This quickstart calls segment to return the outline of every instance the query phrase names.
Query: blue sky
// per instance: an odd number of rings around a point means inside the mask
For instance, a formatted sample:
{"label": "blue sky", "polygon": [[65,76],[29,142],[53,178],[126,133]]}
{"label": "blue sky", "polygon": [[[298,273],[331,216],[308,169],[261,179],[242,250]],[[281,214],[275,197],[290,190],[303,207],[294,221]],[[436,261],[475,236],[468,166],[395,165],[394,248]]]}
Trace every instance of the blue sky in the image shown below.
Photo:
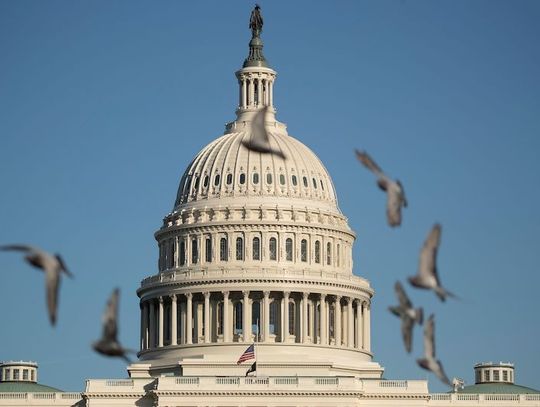
{"label": "blue sky", "polygon": [[[432,293],[407,290],[415,303],[436,314],[437,352],[449,376],[460,376],[473,383],[472,367],[477,361],[514,361],[518,383],[540,389],[538,339],[540,335],[539,258],[540,110],[540,3],[533,1],[406,1],[263,2],[265,56],[279,75],[273,92],[279,120],[288,124],[289,132],[317,153],[333,177],[341,208],[358,236],[354,251],[355,273],[369,279],[376,292],[372,315],[372,345],[375,357],[386,369],[384,377],[399,379],[429,378],[431,391],[447,390],[413,361],[422,353],[421,330],[415,332],[413,355],[404,354],[397,320],[386,309],[395,302],[392,284],[416,272],[418,252],[430,227],[436,220],[444,226],[438,262],[442,283],[462,298],[441,305]],[[120,339],[128,346],[138,346],[139,308],[135,291],[143,277],[156,273],[157,250],[153,234],[172,207],[180,175],[196,153],[223,132],[225,123],[234,119],[238,91],[234,74],[247,54],[249,15],[254,2],[106,1],[2,1],[0,7],[0,243],[28,242],[63,254],[76,279],[63,282],[58,327],[53,330],[47,323],[41,277],[14,254],[0,255],[3,320],[0,359],[32,359],[40,363],[40,382],[67,390],[83,390],[85,378],[123,377],[126,373],[122,361],[104,359],[90,350],[89,343],[100,335],[100,319],[106,299],[115,286],[122,288]],[[384,200],[371,175],[355,162],[353,148],[366,149],[388,173],[402,180],[410,202],[401,229],[391,230],[385,225]]]}

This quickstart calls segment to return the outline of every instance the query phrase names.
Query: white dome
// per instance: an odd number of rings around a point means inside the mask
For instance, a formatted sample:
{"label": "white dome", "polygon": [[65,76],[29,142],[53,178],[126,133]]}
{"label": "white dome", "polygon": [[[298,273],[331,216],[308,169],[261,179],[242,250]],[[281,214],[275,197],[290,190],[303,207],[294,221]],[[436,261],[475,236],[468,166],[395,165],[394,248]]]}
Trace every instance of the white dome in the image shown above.
{"label": "white dome", "polygon": [[298,205],[321,208],[339,213],[336,196],[332,181],[326,169],[316,155],[302,143],[288,135],[283,124],[276,121],[268,122],[270,143],[272,147],[284,153],[286,160],[272,154],[263,154],[249,150],[242,145],[243,140],[248,141],[250,136],[250,123],[236,121],[227,126],[228,133],[213,141],[201,150],[187,168],[181,179],[173,211],[187,207],[192,202],[204,200],[205,205],[212,206],[211,200],[231,197],[252,196],[257,198],[272,197],[272,199],[264,199],[265,203],[270,201],[277,204],[283,199],[290,205],[294,201]]}

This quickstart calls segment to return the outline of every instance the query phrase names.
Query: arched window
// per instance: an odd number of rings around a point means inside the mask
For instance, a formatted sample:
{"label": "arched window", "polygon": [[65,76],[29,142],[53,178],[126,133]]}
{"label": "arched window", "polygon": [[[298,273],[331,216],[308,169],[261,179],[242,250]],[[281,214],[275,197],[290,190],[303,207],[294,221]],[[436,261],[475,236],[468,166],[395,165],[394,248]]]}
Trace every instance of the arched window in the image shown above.
{"label": "arched window", "polygon": [[276,238],[272,237],[269,242],[269,254],[270,260],[277,260],[277,242]]}
{"label": "arched window", "polygon": [[242,314],[243,310],[243,306],[242,302],[239,301],[234,304],[234,328],[235,334],[241,334],[243,330],[243,316]]}
{"label": "arched window", "polygon": [[184,266],[186,263],[185,243],[185,241],[182,240],[180,243],[180,247],[179,260],[181,266]]}
{"label": "arched window", "polygon": [[241,185],[245,184],[245,182],[246,178],[245,173],[241,173],[239,177],[239,182]]}
{"label": "arched window", "polygon": [[243,260],[244,258],[244,252],[243,241],[242,237],[237,237],[236,242],[236,260]]}
{"label": "arched window", "polygon": [[260,240],[258,237],[254,237],[256,238],[253,238],[252,247],[252,259],[255,260],[260,260]]}
{"label": "arched window", "polygon": [[331,265],[331,244],[329,241],[327,244],[327,265]]}
{"label": "arched window", "polygon": [[197,191],[199,187],[200,178],[197,174],[195,177],[194,188],[195,192]]}
{"label": "arched window", "polygon": [[214,181],[214,185],[217,186],[219,186],[220,182],[220,174],[216,174]]}
{"label": "arched window", "polygon": [[289,320],[289,324],[288,328],[289,334],[294,335],[295,333],[295,318],[296,314],[295,309],[295,305],[294,300],[289,302],[288,306]]}
{"label": "arched window", "polygon": [[291,238],[287,238],[286,241],[285,247],[286,251],[286,260],[288,261],[292,261],[293,259],[293,243]]}
{"label": "arched window", "polygon": [[321,259],[320,258],[321,253],[320,250],[320,241],[317,240],[315,243],[315,263],[317,263],[319,264]]}
{"label": "arched window", "polygon": [[321,188],[324,192],[324,185],[322,180],[321,178],[320,183]]}
{"label": "arched window", "polygon": [[198,251],[198,241],[197,239],[193,239],[192,242],[192,258],[191,260],[192,264],[196,264],[198,261],[199,254]]}
{"label": "arched window", "polygon": [[228,249],[227,238],[221,238],[220,241],[220,261],[227,261],[228,259]]}
{"label": "arched window", "polygon": [[253,301],[252,306],[252,333],[256,336],[256,340],[257,342],[261,340],[261,330],[260,328],[262,324],[261,317],[261,302],[259,301]]}
{"label": "arched window", "polygon": [[212,241],[211,237],[207,237],[205,241],[205,261],[207,262],[211,262],[212,260]]}
{"label": "arched window", "polygon": [[302,239],[301,242],[301,261],[303,262],[307,262],[307,241],[306,239]]}

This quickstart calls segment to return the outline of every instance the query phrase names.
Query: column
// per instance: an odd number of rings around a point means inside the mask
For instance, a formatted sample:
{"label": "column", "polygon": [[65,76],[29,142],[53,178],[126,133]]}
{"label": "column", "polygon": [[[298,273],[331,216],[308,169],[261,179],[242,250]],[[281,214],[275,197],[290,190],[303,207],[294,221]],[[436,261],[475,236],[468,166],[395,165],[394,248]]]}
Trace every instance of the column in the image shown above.
{"label": "column", "polygon": [[181,302],[180,305],[180,343],[183,345],[187,344],[186,343],[186,319],[187,321],[186,314],[186,302]]}
{"label": "column", "polygon": [[150,321],[149,332],[149,348],[154,348],[155,346],[156,331],[155,322],[155,304],[153,299],[149,299],[149,317]]}
{"label": "column", "polygon": [[361,301],[357,299],[355,302],[356,308],[356,323],[357,321],[356,330],[356,345],[357,349],[361,349],[363,345],[362,340],[362,316]]}
{"label": "column", "polygon": [[315,300],[314,303],[314,313],[313,311],[314,319],[314,330],[313,328],[314,343],[316,343],[320,344],[320,321],[321,323],[320,317],[321,313],[320,312],[320,300]]}
{"label": "column", "polygon": [[302,343],[307,343],[308,341],[308,299],[309,295],[308,291],[303,293],[302,304],[302,328],[301,332],[302,336]]}
{"label": "column", "polygon": [[243,338],[244,342],[249,342],[251,339],[250,329],[248,317],[250,315],[248,314],[249,308],[249,291],[243,291],[243,310],[242,314],[243,320]]}
{"label": "column", "polygon": [[163,301],[164,303],[163,297],[159,297],[158,300],[158,324],[159,328],[158,335],[158,347],[163,347],[164,327],[164,316]]}
{"label": "column", "polygon": [[249,86],[249,90],[248,88],[249,93],[248,100],[248,105],[252,107],[253,105],[254,107],[254,88],[255,82],[254,84],[254,79],[250,78],[248,80]]}
{"label": "column", "polygon": [[177,345],[177,339],[178,335],[177,330],[177,298],[176,294],[172,294],[174,295],[171,295],[171,333],[170,344],[173,345]]}
{"label": "column", "polygon": [[342,328],[341,324],[342,320],[341,309],[341,296],[337,296],[335,300],[335,315],[334,319],[335,323],[335,338],[336,346],[341,347],[342,343]]}
{"label": "column", "polygon": [[347,334],[348,332],[347,341],[347,346],[350,347],[354,347],[354,323],[353,302],[353,298],[349,297],[347,305],[347,315],[348,319],[347,326]]}
{"label": "column", "polygon": [[259,106],[261,105],[262,99],[262,85],[261,80],[259,77],[256,81],[257,91],[257,96],[256,105]]}
{"label": "column", "polygon": [[269,106],[273,106],[273,80],[270,80],[269,83]]}
{"label": "column", "polygon": [[141,317],[142,321],[141,347],[141,350],[148,349],[148,306],[147,302],[144,302],[142,305]]}
{"label": "column", "polygon": [[286,291],[284,292],[283,293],[283,308],[282,306],[283,315],[282,322],[283,320],[282,333],[282,342],[288,342],[289,332],[289,298],[290,292]]}
{"label": "column", "polygon": [[204,342],[209,344],[210,340],[210,292],[203,292],[204,296]]}
{"label": "column", "polygon": [[245,78],[243,76],[242,78],[242,94],[241,107],[245,109],[247,105],[247,83]]}
{"label": "column", "polygon": [[364,349],[368,351],[369,352],[371,351],[370,342],[370,304],[366,303],[364,311],[365,311],[364,322]]}
{"label": "column", "polygon": [[326,298],[326,294],[321,294],[320,297],[320,315],[321,313],[320,320],[321,318],[320,327],[321,331],[320,332],[321,344],[326,345],[327,345],[328,328],[327,321],[326,303],[325,298]]}
{"label": "column", "polygon": [[229,292],[224,290],[223,295],[223,328],[222,326],[223,334],[223,341],[226,343],[231,341],[230,334],[232,329],[231,328],[230,320],[229,319],[230,315],[229,308]]}
{"label": "column", "polygon": [[269,299],[270,291],[264,291],[263,294],[264,295],[263,300],[263,336],[263,341],[265,342],[269,342],[270,332],[270,303]]}
{"label": "column", "polygon": [[192,326],[193,320],[193,303],[192,301],[193,295],[192,293],[188,293],[186,294],[187,300],[186,311],[186,343],[188,344],[192,344],[193,342],[193,330]]}
{"label": "column", "polygon": [[314,334],[315,330],[315,306],[313,301],[309,301],[308,305],[310,310],[309,315],[309,321],[310,341],[312,343],[316,343],[316,335]]}

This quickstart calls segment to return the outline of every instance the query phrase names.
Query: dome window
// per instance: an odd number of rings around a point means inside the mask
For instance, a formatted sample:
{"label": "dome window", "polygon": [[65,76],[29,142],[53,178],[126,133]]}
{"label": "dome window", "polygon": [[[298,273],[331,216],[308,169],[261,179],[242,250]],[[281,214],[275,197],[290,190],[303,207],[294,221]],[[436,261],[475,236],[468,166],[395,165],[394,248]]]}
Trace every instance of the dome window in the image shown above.
{"label": "dome window", "polygon": [[252,180],[253,184],[257,185],[259,182],[259,175],[258,173],[254,173],[253,176]]}
{"label": "dome window", "polygon": [[207,174],[204,178],[203,185],[206,189],[208,187],[209,183],[209,177]]}
{"label": "dome window", "polygon": [[327,265],[331,265],[331,244],[329,241],[327,244]]}
{"label": "dome window", "polygon": [[205,261],[207,262],[211,262],[212,260],[212,241],[211,237],[207,237],[205,241]]}
{"label": "dome window", "polygon": [[198,251],[198,241],[197,239],[193,239],[192,242],[192,256],[191,260],[192,264],[196,264],[198,261],[199,254]]}
{"label": "dome window", "polygon": [[227,174],[227,176],[226,181],[227,185],[231,185],[232,184],[232,180],[233,180],[232,174],[228,173],[230,174]]}
{"label": "dome window", "polygon": [[245,184],[246,178],[245,173],[241,173],[239,177],[239,182],[241,185]]}
{"label": "dome window", "polygon": [[276,238],[272,237],[269,242],[269,246],[270,260],[277,260],[277,242]]}
{"label": "dome window", "polygon": [[320,248],[321,248],[320,243],[321,242],[317,240],[315,243],[315,263],[316,263],[320,264],[321,256],[320,257],[321,253]]}
{"label": "dome window", "polygon": [[304,176],[303,179],[303,183],[305,188],[306,187],[307,189],[308,185],[308,182],[307,177]]}
{"label": "dome window", "polygon": [[316,190],[317,188],[317,183],[315,178],[312,178],[313,186]]}
{"label": "dome window", "polygon": [[292,261],[293,259],[293,243],[291,238],[287,238],[286,241],[285,247],[286,251],[286,260],[288,261]]}
{"label": "dome window", "polygon": [[292,175],[292,182],[293,186],[297,186],[297,179],[296,175]]}
{"label": "dome window", "polygon": [[285,176],[282,174],[280,174],[280,183],[281,185],[285,185]]}
{"label": "dome window", "polygon": [[236,260],[244,260],[244,250],[243,241],[242,237],[238,237],[236,240]]}
{"label": "dome window", "polygon": [[241,334],[243,330],[243,324],[242,326],[243,318],[243,306],[242,302],[239,301],[234,304],[234,320],[235,334]]}
{"label": "dome window", "polygon": [[322,180],[321,178],[320,183],[321,188],[324,192],[324,185]]}
{"label": "dome window", "polygon": [[302,239],[301,242],[301,261],[303,262],[307,262],[307,241],[306,239]]}
{"label": "dome window", "polygon": [[214,185],[217,186],[219,186],[220,182],[220,174],[216,174],[214,181]]}
{"label": "dome window", "polygon": [[295,335],[295,327],[296,323],[295,318],[296,314],[295,309],[295,305],[294,301],[290,301],[288,305],[289,323],[288,329],[288,333],[291,335]]}
{"label": "dome window", "polygon": [[266,178],[267,185],[268,184],[272,184],[273,180],[272,174],[271,173],[267,173]]}
{"label": "dome window", "polygon": [[195,177],[194,187],[195,191],[198,190],[199,186],[200,177],[196,176]]}
{"label": "dome window", "polygon": [[228,249],[227,238],[221,238],[220,241],[220,261],[227,261],[228,259]]}
{"label": "dome window", "polygon": [[180,246],[179,261],[181,266],[184,266],[186,263],[185,243],[184,241],[183,241],[180,242]]}
{"label": "dome window", "polygon": [[260,260],[260,240],[258,237],[254,237],[256,238],[253,238],[252,247],[252,259],[255,260]]}

